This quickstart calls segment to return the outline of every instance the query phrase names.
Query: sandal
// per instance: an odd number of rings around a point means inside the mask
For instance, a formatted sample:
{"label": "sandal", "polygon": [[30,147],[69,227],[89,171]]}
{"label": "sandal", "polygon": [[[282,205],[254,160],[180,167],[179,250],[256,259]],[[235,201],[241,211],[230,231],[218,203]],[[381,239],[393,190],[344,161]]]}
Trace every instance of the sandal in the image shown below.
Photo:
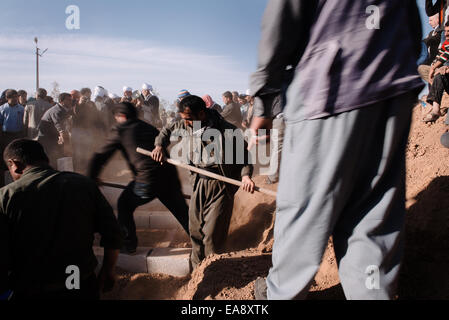
{"label": "sandal", "polygon": [[425,123],[433,123],[437,120],[439,119],[440,115],[441,114],[437,114],[430,112],[432,113],[427,114],[422,121]]}

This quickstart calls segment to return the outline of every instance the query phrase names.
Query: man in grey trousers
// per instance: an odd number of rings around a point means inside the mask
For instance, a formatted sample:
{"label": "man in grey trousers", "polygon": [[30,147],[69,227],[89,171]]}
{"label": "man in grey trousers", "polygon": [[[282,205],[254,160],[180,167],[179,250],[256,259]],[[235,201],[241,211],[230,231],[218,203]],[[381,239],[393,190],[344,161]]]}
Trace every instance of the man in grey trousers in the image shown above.
{"label": "man in grey trousers", "polygon": [[333,238],[341,283],[347,299],[394,299],[402,254],[403,234],[405,211],[405,147],[408,139],[412,109],[418,93],[424,86],[417,73],[416,63],[420,50],[421,26],[418,9],[414,0],[343,0],[337,1],[315,0],[270,0],[263,19],[258,68],[251,78],[251,92],[256,95],[255,118],[252,124],[252,130],[271,127],[271,105],[281,90],[285,71],[293,68],[295,73],[287,92],[287,104],[283,112],[286,125],[278,191],[272,262],[264,293],[265,280],[257,279],[255,287],[256,298],[281,299],[305,298],[319,266],[329,238]]}

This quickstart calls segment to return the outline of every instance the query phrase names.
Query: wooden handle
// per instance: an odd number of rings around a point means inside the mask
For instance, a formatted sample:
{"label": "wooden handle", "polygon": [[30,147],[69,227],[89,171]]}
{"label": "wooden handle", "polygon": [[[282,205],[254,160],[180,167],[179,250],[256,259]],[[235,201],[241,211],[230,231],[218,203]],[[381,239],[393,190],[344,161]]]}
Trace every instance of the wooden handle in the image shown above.
{"label": "wooden handle", "polygon": [[[213,173],[206,170],[202,169],[189,165],[183,163],[179,161],[171,159],[166,159],[167,162],[173,165],[192,171],[205,176],[231,184],[241,187],[243,182]],[[255,190],[262,193],[275,197],[277,196],[277,193],[271,190],[262,188],[255,186]],[[136,151],[144,155],[151,157],[151,152],[147,150],[141,148],[137,148]]]}

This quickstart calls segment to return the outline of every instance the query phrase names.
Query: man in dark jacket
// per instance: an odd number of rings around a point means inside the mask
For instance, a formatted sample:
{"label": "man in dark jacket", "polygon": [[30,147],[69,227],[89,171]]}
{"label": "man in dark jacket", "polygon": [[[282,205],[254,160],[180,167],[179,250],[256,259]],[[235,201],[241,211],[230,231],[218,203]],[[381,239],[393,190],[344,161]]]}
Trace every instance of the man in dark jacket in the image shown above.
{"label": "man in dark jacket", "polygon": [[153,90],[152,86],[146,83],[142,84],[142,92],[141,97],[143,101],[143,105],[142,107],[144,114],[144,120],[152,125],[157,128],[162,127],[162,121],[159,112],[159,98],[153,94],[152,90]]}
{"label": "man in dark jacket", "polygon": [[[0,189],[0,221],[2,256],[0,260],[0,290],[10,289],[14,292],[13,299],[98,299],[100,290],[111,290],[115,280],[115,266],[122,240],[119,228],[111,207],[93,181],[79,174],[53,170],[48,163],[48,158],[40,144],[34,140],[18,139],[8,145],[3,155],[4,160],[8,167],[14,182]],[[104,256],[103,265],[97,279],[95,270],[98,263],[92,249],[95,232],[101,234],[101,244],[104,248]],[[5,265],[9,273],[8,282],[5,284]]]}
{"label": "man in dark jacket", "polygon": [[133,213],[136,208],[157,198],[171,211],[184,229],[188,234],[188,208],[181,190],[181,185],[175,167],[166,163],[162,165],[151,158],[136,152],[137,147],[152,151],[154,147],[154,143],[159,131],[152,126],[138,119],[136,108],[131,103],[123,102],[116,106],[114,113],[115,118],[118,123],[108,140],[101,150],[95,153],[89,164],[88,176],[94,179],[98,177],[102,168],[116,151],[120,151],[127,161],[130,168],[134,174],[135,178],[122,193],[118,200],[118,220],[125,238],[125,245],[122,251],[130,254],[135,253],[138,242],[135,223],[133,217]]}
{"label": "man in dark jacket", "polygon": [[40,122],[38,132],[38,137],[37,141],[42,144],[50,160],[50,164],[55,168],[57,165],[57,159],[64,156],[64,145],[68,144],[70,139],[67,119],[73,114],[73,101],[71,95],[68,93],[61,93],[58,98],[58,103],[54,106],[45,112]]}
{"label": "man in dark jacket", "polygon": [[439,49],[442,38],[443,29],[439,25],[439,16],[437,13],[436,15],[429,17],[429,24],[433,29],[423,41],[427,50],[427,58],[421,62],[418,68],[418,72],[423,80],[429,83],[429,90],[430,86],[429,75],[432,63],[435,61],[439,52]]}

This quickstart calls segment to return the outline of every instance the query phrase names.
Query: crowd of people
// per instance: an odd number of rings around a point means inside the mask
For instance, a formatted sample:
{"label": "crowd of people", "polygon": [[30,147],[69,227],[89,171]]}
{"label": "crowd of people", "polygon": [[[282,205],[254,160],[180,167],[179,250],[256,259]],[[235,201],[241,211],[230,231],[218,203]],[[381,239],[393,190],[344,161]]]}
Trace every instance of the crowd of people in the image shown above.
{"label": "crowd of people", "polygon": [[[84,173],[87,167],[87,161],[106,139],[111,129],[115,124],[113,109],[120,102],[130,102],[135,106],[138,118],[150,124],[159,129],[181,118],[177,112],[160,108],[159,99],[154,93],[151,85],[144,83],[140,92],[127,86],[123,87],[123,97],[112,94],[108,94],[107,90],[100,86],[95,87],[93,94],[90,88],[84,88],[61,94],[54,100],[44,88],[39,88],[34,97],[27,98],[27,92],[23,90],[8,89],[3,91],[0,100],[0,115],[1,133],[0,150],[4,150],[8,143],[17,138],[26,138],[39,141],[43,145],[52,165],[57,168],[57,159],[65,157],[72,157],[75,171]],[[208,95],[202,97],[207,107],[217,111],[229,122],[242,129],[249,128],[253,112],[254,98],[248,94],[240,94],[228,91],[223,94],[223,108]],[[191,94],[186,90],[181,90],[175,103],[180,103],[183,97]]]}
{"label": "crowd of people", "polygon": [[[426,0],[426,12],[429,17],[429,24],[433,30],[424,38],[422,43],[423,47],[422,53],[418,63],[418,71],[422,79],[428,84],[429,94],[423,97],[423,113],[424,115],[423,122],[428,123],[433,123],[447,113],[447,107],[442,108],[442,101],[444,92],[449,93],[449,22],[446,10],[446,1],[439,0],[433,4],[432,0]],[[445,123],[449,125],[449,115]]]}

